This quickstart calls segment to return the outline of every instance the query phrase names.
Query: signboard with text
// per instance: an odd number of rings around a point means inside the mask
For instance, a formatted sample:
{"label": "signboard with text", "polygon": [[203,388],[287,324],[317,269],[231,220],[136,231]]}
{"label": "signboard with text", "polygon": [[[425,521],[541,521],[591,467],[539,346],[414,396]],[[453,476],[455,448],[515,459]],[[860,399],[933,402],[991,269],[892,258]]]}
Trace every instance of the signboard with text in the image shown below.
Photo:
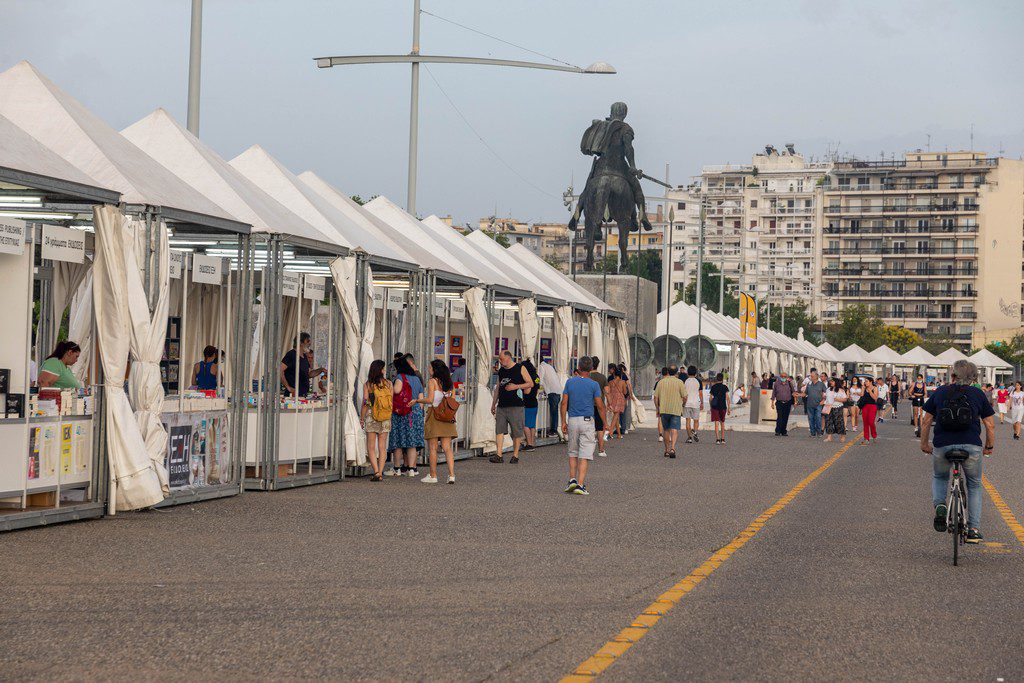
{"label": "signboard with text", "polygon": [[85,257],[85,231],[44,224],[42,228],[42,247],[41,255],[44,259],[83,264]]}
{"label": "signboard with text", "polygon": [[220,285],[222,281],[222,267],[223,263],[221,257],[213,257],[197,253],[193,255],[192,280],[197,283],[214,284]]}

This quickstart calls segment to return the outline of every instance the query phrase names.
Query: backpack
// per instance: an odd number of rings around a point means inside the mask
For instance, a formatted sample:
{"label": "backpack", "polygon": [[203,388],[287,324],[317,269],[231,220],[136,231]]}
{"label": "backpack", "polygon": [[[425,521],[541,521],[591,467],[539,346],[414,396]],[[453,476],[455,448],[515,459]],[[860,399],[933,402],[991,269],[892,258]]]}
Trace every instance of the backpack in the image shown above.
{"label": "backpack", "polygon": [[445,392],[440,403],[432,409],[432,415],[436,421],[448,423],[456,423],[456,415],[460,405],[451,392]]}
{"label": "backpack", "polygon": [[400,376],[402,382],[402,386],[394,403],[393,408],[394,414],[402,416],[409,415],[412,411],[412,407],[409,405],[412,400],[412,391],[411,384],[404,374]]}
{"label": "backpack", "polygon": [[372,408],[372,416],[375,421],[380,422],[385,422],[391,419],[393,408],[393,390],[390,382],[385,382],[381,385],[371,385],[371,392],[373,397]]}
{"label": "backpack", "polygon": [[974,424],[974,409],[967,395],[967,387],[960,386],[953,388],[938,411],[936,418],[939,425],[946,431],[965,431]]}

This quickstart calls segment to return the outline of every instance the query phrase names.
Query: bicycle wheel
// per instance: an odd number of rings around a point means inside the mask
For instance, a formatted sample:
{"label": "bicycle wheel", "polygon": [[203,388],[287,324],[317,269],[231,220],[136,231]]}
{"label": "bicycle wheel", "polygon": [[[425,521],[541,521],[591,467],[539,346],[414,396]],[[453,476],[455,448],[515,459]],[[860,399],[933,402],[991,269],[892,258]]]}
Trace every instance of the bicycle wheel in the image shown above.
{"label": "bicycle wheel", "polygon": [[959,494],[955,487],[950,496],[949,507],[949,518],[951,523],[949,527],[953,541],[953,561],[954,567],[958,565],[959,546],[961,534],[960,528],[961,522],[961,500]]}

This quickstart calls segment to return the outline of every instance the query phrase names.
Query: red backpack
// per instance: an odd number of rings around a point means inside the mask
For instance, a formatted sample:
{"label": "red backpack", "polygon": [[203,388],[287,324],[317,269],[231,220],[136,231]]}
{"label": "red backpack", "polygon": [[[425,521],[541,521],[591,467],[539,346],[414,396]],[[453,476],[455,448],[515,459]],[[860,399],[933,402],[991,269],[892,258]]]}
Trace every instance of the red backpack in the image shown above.
{"label": "red backpack", "polygon": [[393,409],[393,413],[400,416],[409,415],[412,410],[410,403],[412,400],[412,388],[407,378],[404,374],[400,376],[402,382],[402,386],[394,402]]}

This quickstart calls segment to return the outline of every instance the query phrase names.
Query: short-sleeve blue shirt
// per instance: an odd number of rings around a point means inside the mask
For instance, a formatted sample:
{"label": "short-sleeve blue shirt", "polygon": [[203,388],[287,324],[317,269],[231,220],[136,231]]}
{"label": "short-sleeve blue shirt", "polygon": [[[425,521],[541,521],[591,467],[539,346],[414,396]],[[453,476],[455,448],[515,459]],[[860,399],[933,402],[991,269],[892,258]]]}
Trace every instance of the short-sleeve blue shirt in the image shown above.
{"label": "short-sleeve blue shirt", "polygon": [[[933,447],[968,444],[982,446],[981,431],[981,420],[993,415],[994,411],[990,403],[985,397],[981,390],[972,386],[962,387],[976,417],[969,429],[962,431],[945,431],[937,420],[934,425]],[[935,390],[925,403],[923,410],[935,417],[938,411],[945,403],[949,395],[957,385],[944,385]]]}
{"label": "short-sleeve blue shirt", "polygon": [[562,394],[568,397],[567,410],[568,417],[593,417],[595,412],[594,399],[601,397],[601,389],[597,382],[591,379],[576,375],[567,380]]}

